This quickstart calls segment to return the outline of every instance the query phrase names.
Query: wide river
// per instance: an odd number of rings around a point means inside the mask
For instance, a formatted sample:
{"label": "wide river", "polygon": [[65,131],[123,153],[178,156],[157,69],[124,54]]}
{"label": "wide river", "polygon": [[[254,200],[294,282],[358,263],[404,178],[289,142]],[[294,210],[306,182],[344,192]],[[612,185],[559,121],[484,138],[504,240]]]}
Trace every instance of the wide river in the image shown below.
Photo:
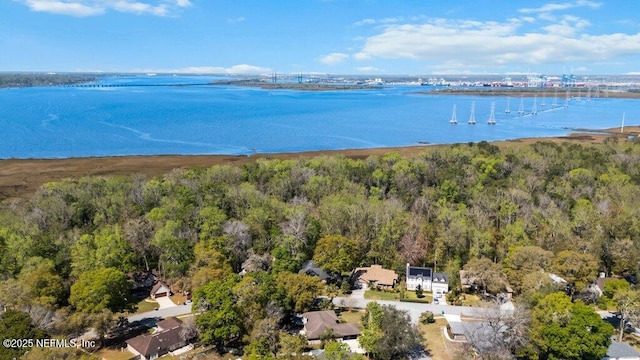
{"label": "wide river", "polygon": [[[575,128],[599,129],[620,126],[624,112],[627,124],[638,124],[640,117],[640,101],[631,99],[595,98],[590,101],[571,99],[569,106],[564,108],[564,92],[560,91],[557,100],[558,107],[553,108],[554,94],[553,89],[535,100],[538,115],[518,115],[517,111],[522,101],[525,112],[530,113],[534,106],[534,98],[484,97],[416,94],[426,88],[415,86],[386,86],[380,89],[312,92],[289,90],[267,90],[243,87],[195,85],[191,86],[144,86],[175,84],[203,84],[216,78],[210,77],[164,76],[103,77],[97,84],[133,85],[120,87],[44,87],[0,89],[0,158],[54,158],[131,155],[192,154],[240,154],[294,152],[318,150],[407,146],[422,143],[437,144],[503,140],[527,137],[551,137],[573,132]],[[474,101],[477,125],[467,125]],[[486,124],[494,101],[496,125]],[[457,106],[458,125],[450,125],[453,105]],[[505,114],[508,101],[511,113]]]}

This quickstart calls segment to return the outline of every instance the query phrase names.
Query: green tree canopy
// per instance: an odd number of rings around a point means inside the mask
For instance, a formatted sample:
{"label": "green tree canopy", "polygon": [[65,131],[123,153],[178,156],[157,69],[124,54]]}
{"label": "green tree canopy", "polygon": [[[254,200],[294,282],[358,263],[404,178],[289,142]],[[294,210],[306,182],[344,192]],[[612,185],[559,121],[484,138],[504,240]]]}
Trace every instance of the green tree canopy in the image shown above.
{"label": "green tree canopy", "polygon": [[359,340],[361,345],[372,359],[400,359],[404,358],[421,343],[422,338],[417,328],[412,322],[407,311],[397,309],[396,307],[387,305],[381,306],[374,302],[367,305],[367,310],[363,318],[363,323],[364,329]]}
{"label": "green tree canopy", "polygon": [[[25,312],[13,310],[8,310],[0,315],[0,340],[11,339],[27,340],[28,339],[38,339],[45,338],[46,334],[33,326],[29,315]],[[10,360],[18,358],[27,351],[29,350],[29,347],[24,347],[18,346],[16,347],[0,346],[0,360]]]}
{"label": "green tree canopy", "polygon": [[340,235],[328,235],[319,239],[314,251],[313,261],[324,270],[330,272],[339,274],[343,272],[352,271],[357,263],[359,251],[358,245],[356,241]]}
{"label": "green tree canopy", "polygon": [[220,279],[214,280],[205,285],[200,287],[195,290],[193,296],[195,300],[194,307],[198,313],[195,319],[200,335],[200,340],[206,344],[214,345],[218,351],[222,351],[224,347],[240,340],[245,332],[241,315],[240,310],[237,305],[233,293],[233,288],[240,281],[239,276],[232,274]]}
{"label": "green tree canopy", "polygon": [[79,311],[89,313],[96,313],[100,312],[104,309],[108,309],[114,312],[119,312],[130,308],[133,300],[130,296],[130,291],[132,287],[132,282],[128,280],[123,272],[114,268],[102,268],[100,269],[92,270],[82,273],[77,280],[71,287],[71,293],[69,299],[70,304]]}
{"label": "green tree canopy", "polygon": [[572,303],[570,298],[566,294],[558,292],[551,294],[540,300],[537,306],[533,309],[532,314],[533,319],[531,331],[532,335],[532,340],[543,358],[575,360],[599,360],[605,355],[614,331],[613,327],[607,323],[590,307],[580,302]]}
{"label": "green tree canopy", "polygon": [[583,290],[586,286],[594,280],[598,272],[598,261],[593,255],[570,250],[566,250],[557,254],[552,263],[552,270],[561,276],[574,286],[574,290],[579,291]]}

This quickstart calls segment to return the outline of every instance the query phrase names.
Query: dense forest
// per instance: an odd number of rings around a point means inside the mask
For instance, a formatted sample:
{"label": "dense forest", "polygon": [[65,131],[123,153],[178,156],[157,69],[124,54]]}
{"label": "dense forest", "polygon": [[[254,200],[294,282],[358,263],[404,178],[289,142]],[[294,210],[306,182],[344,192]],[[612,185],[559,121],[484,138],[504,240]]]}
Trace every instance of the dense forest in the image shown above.
{"label": "dense forest", "polygon": [[56,73],[32,73],[10,72],[0,73],[0,88],[13,87],[47,86],[66,85],[84,83],[94,81],[97,77],[94,75],[87,74],[67,73],[58,74]]}
{"label": "dense forest", "polygon": [[[570,299],[575,299],[602,272],[611,275],[636,275],[640,260],[640,143],[612,138],[599,145],[560,144],[549,142],[499,147],[485,142],[428,148],[419,156],[407,158],[394,154],[357,159],[336,156],[293,160],[260,160],[241,166],[177,169],[160,178],[148,179],[139,176],[91,177],[45,184],[31,198],[3,204],[0,216],[0,304],[47,313],[41,324],[49,333],[70,334],[88,325],[99,327],[105,316],[131,307],[125,273],[152,269],[177,289],[193,291],[202,314],[196,320],[201,340],[222,349],[231,341],[249,344],[248,352],[276,354],[283,343],[295,340],[280,332],[276,338],[266,334],[277,330],[291,313],[308,310],[315,295],[336,293],[338,289],[297,273],[305,260],[314,259],[322,268],[337,273],[350,272],[354,267],[379,264],[403,274],[406,264],[431,266],[450,275],[450,288],[459,289],[458,271],[464,269],[480,277],[487,292],[496,294],[511,286],[516,297],[536,307],[550,280],[542,272],[553,272],[570,281]],[[243,269],[250,274],[241,277],[237,275]]]}

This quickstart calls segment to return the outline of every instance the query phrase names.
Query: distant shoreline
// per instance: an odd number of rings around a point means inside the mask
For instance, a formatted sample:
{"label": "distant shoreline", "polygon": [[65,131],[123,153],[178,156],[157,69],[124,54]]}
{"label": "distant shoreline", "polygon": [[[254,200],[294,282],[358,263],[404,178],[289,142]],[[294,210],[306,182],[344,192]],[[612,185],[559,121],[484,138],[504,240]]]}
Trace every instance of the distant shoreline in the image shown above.
{"label": "distant shoreline", "polygon": [[592,99],[597,98],[617,98],[640,99],[640,91],[626,91],[601,89],[598,94],[594,89],[589,92],[586,88],[520,88],[498,87],[457,88],[445,88],[426,91],[419,91],[416,93],[427,95],[457,95],[480,96],[511,97],[520,96],[529,97],[540,96],[553,97],[557,93],[558,101],[564,100],[568,91],[571,98],[580,97],[585,99],[590,95]]}
{"label": "distant shoreline", "polygon": [[[373,155],[381,156],[394,151],[403,156],[414,156],[430,149],[454,146],[456,144],[419,144],[416,140],[416,145],[401,147],[312,151],[295,153],[256,154],[251,156],[219,155],[153,155],[97,157],[53,159],[8,159],[0,160],[0,202],[28,197],[45,183],[70,178],[74,179],[86,176],[128,176],[137,174],[149,178],[163,175],[177,168],[206,167],[221,165],[240,166],[263,158],[284,160],[291,159],[307,159],[320,156],[341,156],[358,159],[363,159]],[[629,136],[640,136],[640,125],[625,126],[624,134],[620,134],[620,128],[583,130],[564,136],[535,138],[521,138],[490,142],[502,148],[517,146],[525,146],[539,141],[560,143],[569,142],[581,144],[601,144],[605,139],[613,137],[626,141]]]}
{"label": "distant shoreline", "polygon": [[322,91],[345,90],[381,89],[383,87],[374,85],[344,84],[315,83],[279,82],[270,82],[255,80],[231,80],[229,81],[218,81],[208,84],[213,86],[226,85],[259,88],[269,90],[288,90],[311,91]]}

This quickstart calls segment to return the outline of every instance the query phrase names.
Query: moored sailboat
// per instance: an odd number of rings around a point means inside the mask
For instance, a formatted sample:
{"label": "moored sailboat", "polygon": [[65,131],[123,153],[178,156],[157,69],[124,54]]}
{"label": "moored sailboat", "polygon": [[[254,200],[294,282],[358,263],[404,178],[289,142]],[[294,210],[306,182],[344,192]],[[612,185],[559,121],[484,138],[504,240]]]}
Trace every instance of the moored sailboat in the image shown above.
{"label": "moored sailboat", "polygon": [[487,124],[491,125],[495,125],[496,124],[495,115],[495,102],[492,102],[491,106],[491,110],[489,119],[487,122]]}
{"label": "moored sailboat", "polygon": [[456,115],[456,106],[454,103],[453,107],[453,111],[452,116],[450,120],[450,124],[456,124],[458,123]]}
{"label": "moored sailboat", "polygon": [[475,115],[475,101],[473,101],[471,106],[471,110],[470,117],[468,123],[469,124],[474,125],[476,124]]}
{"label": "moored sailboat", "polygon": [[518,114],[522,115],[523,113],[524,115],[524,104],[523,95],[521,95],[521,99],[518,111]]}

